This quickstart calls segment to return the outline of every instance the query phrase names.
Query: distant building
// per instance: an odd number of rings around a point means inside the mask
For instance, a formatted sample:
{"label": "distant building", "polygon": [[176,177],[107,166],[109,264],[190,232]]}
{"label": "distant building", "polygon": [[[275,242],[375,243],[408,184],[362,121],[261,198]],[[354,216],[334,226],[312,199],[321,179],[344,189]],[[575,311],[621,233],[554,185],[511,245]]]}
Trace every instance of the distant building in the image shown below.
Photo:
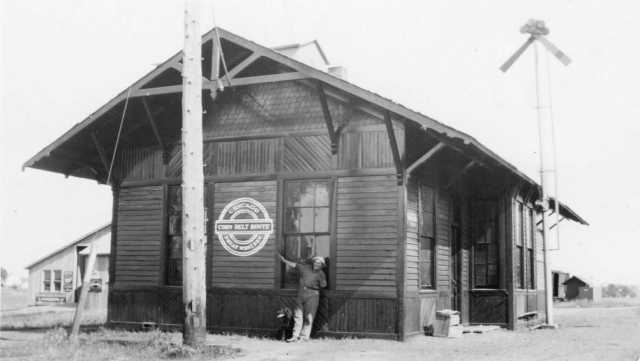
{"label": "distant building", "polygon": [[88,260],[89,247],[92,243],[97,249],[97,259],[91,279],[91,290],[88,303],[90,308],[105,308],[107,304],[108,286],[108,269],[110,249],[111,225],[107,224],[39,259],[26,267],[29,272],[29,287],[30,295],[29,302],[36,305],[73,303],[77,301],[76,291],[81,286]]}
{"label": "distant building", "polygon": [[554,300],[566,300],[566,287],[564,284],[565,281],[569,279],[570,276],[569,273],[554,270],[552,273],[553,278],[552,279],[552,287],[553,291],[552,295]]}
{"label": "distant building", "polygon": [[563,283],[566,289],[566,300],[574,300],[583,299],[597,302],[601,300],[601,288],[588,283],[577,277],[573,276],[567,280]]}

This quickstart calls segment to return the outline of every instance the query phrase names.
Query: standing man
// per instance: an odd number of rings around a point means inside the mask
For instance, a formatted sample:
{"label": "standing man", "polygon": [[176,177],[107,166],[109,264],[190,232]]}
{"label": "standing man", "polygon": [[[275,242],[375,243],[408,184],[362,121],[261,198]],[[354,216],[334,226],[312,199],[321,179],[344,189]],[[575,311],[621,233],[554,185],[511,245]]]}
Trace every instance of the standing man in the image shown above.
{"label": "standing man", "polygon": [[326,276],[322,269],[325,265],[324,259],[318,256],[311,258],[311,264],[307,263],[298,263],[290,261],[279,255],[281,261],[288,266],[297,269],[299,276],[299,281],[298,292],[296,300],[296,307],[294,311],[294,320],[295,322],[292,337],[286,340],[288,342],[295,342],[299,340],[308,340],[316,313],[319,301],[320,290],[327,286]]}

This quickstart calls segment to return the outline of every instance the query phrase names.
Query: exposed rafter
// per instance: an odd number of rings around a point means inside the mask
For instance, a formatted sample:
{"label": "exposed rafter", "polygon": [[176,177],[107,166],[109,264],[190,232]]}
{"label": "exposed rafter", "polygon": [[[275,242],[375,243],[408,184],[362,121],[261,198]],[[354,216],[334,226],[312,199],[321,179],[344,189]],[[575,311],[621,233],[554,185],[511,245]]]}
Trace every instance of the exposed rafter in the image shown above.
{"label": "exposed rafter", "polygon": [[332,154],[336,154],[338,150],[338,142],[335,129],[334,128],[333,122],[328,104],[327,98],[322,84],[319,80],[317,83],[317,89],[320,99],[321,106],[326,126],[328,131],[331,144],[331,150]]}
{"label": "exposed rafter", "polygon": [[445,143],[440,142],[430,149],[418,159],[411,164],[406,170],[407,177],[409,177],[414,170],[418,167],[423,164],[429,159],[435,155],[438,151],[445,147]]}
{"label": "exposed rafter", "polygon": [[252,53],[251,55],[242,61],[227,73],[227,77],[231,79],[235,78],[238,74],[256,61],[256,60],[261,56],[255,53]]}
{"label": "exposed rafter", "polygon": [[396,171],[397,181],[399,185],[403,183],[403,177],[404,179],[403,171],[403,167],[397,142],[393,128],[390,112],[386,111],[384,113],[384,120],[387,132],[394,161],[396,167]]}
{"label": "exposed rafter", "polygon": [[475,156],[471,155],[469,151],[465,151],[463,148],[456,144],[448,138],[430,129],[426,129],[427,135],[434,138],[440,142],[443,143],[448,147],[456,151],[464,156],[469,159],[474,160],[476,164],[483,167],[488,168],[487,164],[481,159]]}
{"label": "exposed rafter", "polygon": [[146,115],[151,127],[157,141],[162,151],[164,164],[167,164],[169,158],[168,149],[161,136],[158,129],[156,122],[149,106],[145,98],[142,98],[142,101]]}
{"label": "exposed rafter", "polygon": [[461,169],[453,176],[452,176],[450,180],[445,187],[445,189],[448,189],[458,182],[458,180],[472,168],[477,165],[476,161],[472,160],[471,160]]}

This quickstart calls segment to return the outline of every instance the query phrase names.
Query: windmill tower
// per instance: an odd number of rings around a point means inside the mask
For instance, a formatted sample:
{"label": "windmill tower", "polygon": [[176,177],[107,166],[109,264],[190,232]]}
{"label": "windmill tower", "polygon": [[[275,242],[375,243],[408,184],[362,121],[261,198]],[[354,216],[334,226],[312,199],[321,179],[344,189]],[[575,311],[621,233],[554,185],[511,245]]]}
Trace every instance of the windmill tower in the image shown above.
{"label": "windmill tower", "polygon": [[[545,187],[545,174],[546,170],[545,166],[542,115],[542,110],[540,98],[539,73],[539,60],[537,43],[540,43],[566,67],[572,60],[563,52],[548,40],[545,36],[549,34],[549,30],[543,21],[531,19],[526,24],[521,27],[520,32],[529,36],[525,42],[500,68],[501,72],[506,72],[533,43],[534,47],[534,63],[536,98],[536,110],[539,138],[539,156],[542,211],[542,224],[544,248],[545,301],[545,313],[548,326],[555,327],[554,323],[552,303],[552,283],[551,269],[549,262],[549,253],[550,249],[547,234],[547,208],[549,204]],[[555,224],[558,244],[560,239],[559,230],[559,210],[557,168],[556,145],[555,127],[551,118],[552,140],[553,168],[555,190],[554,211],[556,218]]]}

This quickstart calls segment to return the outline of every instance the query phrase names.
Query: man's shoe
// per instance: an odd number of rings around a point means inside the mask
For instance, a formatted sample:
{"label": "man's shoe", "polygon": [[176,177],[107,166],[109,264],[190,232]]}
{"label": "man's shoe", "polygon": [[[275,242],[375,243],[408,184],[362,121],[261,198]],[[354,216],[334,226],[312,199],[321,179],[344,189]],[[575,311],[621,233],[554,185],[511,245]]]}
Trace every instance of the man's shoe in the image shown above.
{"label": "man's shoe", "polygon": [[297,342],[300,339],[296,337],[292,337],[287,339],[286,340],[287,343]]}

